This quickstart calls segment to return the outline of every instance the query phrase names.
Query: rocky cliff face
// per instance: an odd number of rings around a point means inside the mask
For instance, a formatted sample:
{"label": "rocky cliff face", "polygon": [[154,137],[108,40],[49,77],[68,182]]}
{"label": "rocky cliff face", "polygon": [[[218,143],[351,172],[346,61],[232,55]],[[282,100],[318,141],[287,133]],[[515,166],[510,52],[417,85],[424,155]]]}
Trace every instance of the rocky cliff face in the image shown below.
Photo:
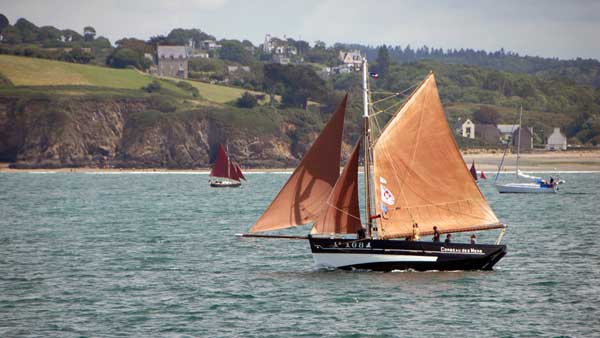
{"label": "rocky cliff face", "polygon": [[258,135],[250,130],[231,127],[220,121],[212,118],[208,111],[185,116],[158,112],[151,101],[138,99],[8,98],[0,98],[0,161],[14,162],[12,166],[19,168],[40,168],[89,166],[94,167],[139,167],[195,168],[209,166],[212,154],[218,144],[227,142],[232,157],[247,167],[281,167],[295,164],[301,154],[296,154],[287,136],[289,126],[282,127],[277,135]]}

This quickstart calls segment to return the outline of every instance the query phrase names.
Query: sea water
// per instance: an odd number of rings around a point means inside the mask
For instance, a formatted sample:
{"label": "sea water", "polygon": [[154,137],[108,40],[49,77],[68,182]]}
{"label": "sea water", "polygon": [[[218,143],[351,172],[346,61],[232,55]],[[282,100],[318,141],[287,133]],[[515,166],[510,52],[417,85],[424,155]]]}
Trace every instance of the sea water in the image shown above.
{"label": "sea water", "polygon": [[[239,189],[209,189],[206,174],[97,174],[49,172],[45,174],[0,173],[0,337],[114,337],[118,336],[145,337],[365,337],[512,337],[543,336],[587,337],[600,335],[600,174],[561,174],[566,181],[558,195],[499,195],[489,181],[479,184],[500,220],[509,225],[504,241],[509,251],[492,272],[355,272],[315,270],[307,241],[244,239],[233,235],[247,230],[267,206],[290,174],[247,174],[248,182]],[[478,232],[479,242],[495,242],[498,231]],[[303,235],[309,231],[304,227],[286,232]],[[457,240],[467,241],[469,233],[457,236]]]}

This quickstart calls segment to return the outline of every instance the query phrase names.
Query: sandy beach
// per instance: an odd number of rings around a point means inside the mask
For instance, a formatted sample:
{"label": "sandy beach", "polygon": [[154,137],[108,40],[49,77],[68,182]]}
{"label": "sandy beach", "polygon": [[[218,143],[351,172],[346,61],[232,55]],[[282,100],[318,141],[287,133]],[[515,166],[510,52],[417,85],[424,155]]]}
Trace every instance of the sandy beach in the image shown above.
{"label": "sandy beach", "polygon": [[[519,164],[520,170],[533,172],[548,171],[600,171],[600,150],[594,151],[575,151],[553,152],[540,152],[521,154]],[[490,173],[498,170],[498,166],[502,158],[502,152],[492,153],[469,153],[468,151],[462,154],[466,162],[469,166],[474,160],[478,170],[483,170]],[[515,171],[517,154],[507,154],[503,166],[503,171]]]}
{"label": "sandy beach", "polygon": [[[521,170],[534,172],[571,171],[600,171],[600,150],[594,151],[539,152],[520,154],[520,166]],[[22,169],[13,169],[9,168],[10,163],[0,163],[0,172],[57,172],[66,173],[71,172],[75,173],[104,172],[111,173],[126,172],[133,173],[137,172],[144,173],[208,173],[211,168],[181,169],[149,168],[130,168],[126,169],[114,168],[95,168],[91,167],[75,168]],[[474,160],[478,170],[482,170],[491,173],[497,171],[500,162],[502,158],[502,152],[480,152],[469,150],[462,153],[468,167]],[[295,168],[244,168],[244,172],[291,172]],[[516,163],[517,154],[507,154],[502,171],[514,171]]]}

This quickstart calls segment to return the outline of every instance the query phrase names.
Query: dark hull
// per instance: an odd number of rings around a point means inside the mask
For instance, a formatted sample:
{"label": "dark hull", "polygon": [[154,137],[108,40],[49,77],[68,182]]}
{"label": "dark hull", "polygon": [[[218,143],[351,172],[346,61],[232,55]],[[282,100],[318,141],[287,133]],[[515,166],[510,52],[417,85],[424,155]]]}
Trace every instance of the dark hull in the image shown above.
{"label": "dark hull", "polygon": [[321,238],[311,237],[309,241],[315,262],[318,267],[335,268],[347,270],[356,269],[363,269],[379,271],[405,270],[409,269],[418,271],[435,270],[492,270],[493,266],[506,254],[506,245],[494,245],[451,243],[450,244],[415,241],[393,240],[364,240]]}

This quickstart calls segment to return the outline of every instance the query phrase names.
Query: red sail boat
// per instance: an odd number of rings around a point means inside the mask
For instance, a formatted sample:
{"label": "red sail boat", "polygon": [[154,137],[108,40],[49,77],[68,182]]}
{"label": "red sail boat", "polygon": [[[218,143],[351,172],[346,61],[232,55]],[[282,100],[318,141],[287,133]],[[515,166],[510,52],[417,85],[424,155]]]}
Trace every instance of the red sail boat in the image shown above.
{"label": "red sail boat", "polygon": [[[302,239],[309,241],[314,260],[318,267],[386,271],[401,269],[428,270],[490,270],[506,253],[506,246],[499,244],[505,232],[505,226],[499,222],[464,163],[444,114],[433,73],[428,75],[377,136],[371,131],[369,109],[367,79],[367,61],[363,60],[364,135],[356,146],[340,175],[339,166],[346,98],[342,102],[324,129],[282,189],[264,213],[243,237]],[[440,234],[481,231],[501,228],[497,242],[493,244],[457,243],[452,241],[440,242]],[[364,146],[365,190],[365,221],[361,221],[358,193],[358,171],[359,149],[361,142]],[[292,236],[258,233],[293,227],[313,223],[311,233],[306,236]],[[418,240],[423,235],[434,235],[433,240]]]}
{"label": "red sail boat", "polygon": [[244,176],[238,163],[231,161],[225,148],[220,143],[219,145],[215,162],[210,174],[211,179],[209,181],[211,187],[237,187],[241,186],[241,179],[246,180],[245,176]]}
{"label": "red sail boat", "polygon": [[471,175],[475,181],[476,182],[478,181],[477,172],[474,161],[473,159],[472,164],[469,170]]}

